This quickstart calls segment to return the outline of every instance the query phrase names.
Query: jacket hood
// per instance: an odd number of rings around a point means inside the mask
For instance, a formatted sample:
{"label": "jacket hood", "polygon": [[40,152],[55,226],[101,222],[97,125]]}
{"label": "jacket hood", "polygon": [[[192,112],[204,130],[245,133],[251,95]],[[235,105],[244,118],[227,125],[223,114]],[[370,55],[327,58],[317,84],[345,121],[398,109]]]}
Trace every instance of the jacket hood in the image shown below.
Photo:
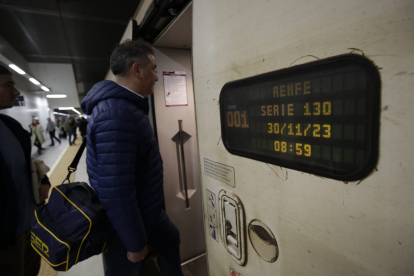
{"label": "jacket hood", "polygon": [[148,97],[145,98],[127,89],[112,81],[105,80],[98,83],[93,86],[91,90],[87,93],[86,97],[82,100],[81,105],[82,109],[87,115],[91,115],[94,107],[101,101],[113,98],[121,99],[125,99],[132,102],[145,112],[148,116],[149,107],[148,102]]}

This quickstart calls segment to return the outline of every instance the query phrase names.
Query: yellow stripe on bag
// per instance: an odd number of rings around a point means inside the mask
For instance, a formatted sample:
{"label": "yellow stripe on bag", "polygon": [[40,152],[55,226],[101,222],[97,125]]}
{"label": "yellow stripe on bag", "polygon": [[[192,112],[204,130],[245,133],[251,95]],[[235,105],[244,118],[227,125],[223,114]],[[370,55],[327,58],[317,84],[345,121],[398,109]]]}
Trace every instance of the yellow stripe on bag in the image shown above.
{"label": "yellow stripe on bag", "polygon": [[60,264],[56,264],[56,265],[50,263],[43,255],[44,254],[40,254],[39,251],[35,249],[32,242],[31,245],[46,262],[50,264],[49,265],[53,266],[57,266],[61,265],[65,263],[67,263],[66,267],[66,271],[68,270],[69,258],[69,253],[71,249],[69,245],[66,243],[57,238],[54,234],[50,231],[42,224],[40,222],[37,215],[37,210],[35,210],[35,216],[37,221],[41,227],[42,227],[48,232],[57,240],[63,244],[65,244],[68,248],[69,249],[67,253],[67,261]]}
{"label": "yellow stripe on bag", "polygon": [[67,198],[65,194],[56,187],[53,187],[53,189],[55,189],[61,193],[63,197],[64,197],[77,209],[89,220],[90,224],[89,229],[87,233],[83,239],[81,245],[80,245],[76,260],[74,264],[75,265],[78,261],[79,256],[80,252],[81,249],[84,242],[86,238],[89,234],[92,226],[92,223],[89,217],[68,198]]}
{"label": "yellow stripe on bag", "polygon": [[68,262],[66,261],[59,264],[53,264],[46,259],[43,255],[44,254],[42,254],[37,250],[33,244],[32,242],[31,244],[32,248],[46,261],[49,265],[54,267],[59,266],[66,263]]}

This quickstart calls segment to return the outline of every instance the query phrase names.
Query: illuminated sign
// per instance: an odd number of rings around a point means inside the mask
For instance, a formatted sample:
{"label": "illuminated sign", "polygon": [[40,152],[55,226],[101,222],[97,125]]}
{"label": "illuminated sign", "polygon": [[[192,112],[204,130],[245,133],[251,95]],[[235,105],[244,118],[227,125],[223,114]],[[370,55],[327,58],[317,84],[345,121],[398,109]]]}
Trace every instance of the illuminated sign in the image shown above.
{"label": "illuminated sign", "polygon": [[361,179],[369,174],[376,165],[378,154],[380,92],[380,80],[378,72],[372,62],[362,56],[349,54],[321,60],[228,83],[223,87],[220,96],[220,111],[223,143],[228,151],[233,154],[321,176],[346,181]]}

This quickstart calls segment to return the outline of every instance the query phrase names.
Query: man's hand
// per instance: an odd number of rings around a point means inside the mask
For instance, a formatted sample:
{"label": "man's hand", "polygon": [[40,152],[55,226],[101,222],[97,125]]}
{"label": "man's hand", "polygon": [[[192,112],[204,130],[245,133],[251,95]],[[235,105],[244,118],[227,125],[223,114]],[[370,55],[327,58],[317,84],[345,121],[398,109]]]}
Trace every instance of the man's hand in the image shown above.
{"label": "man's hand", "polygon": [[45,201],[48,197],[50,186],[51,185],[40,185],[39,190],[39,196],[40,202],[41,202]]}
{"label": "man's hand", "polygon": [[147,246],[146,246],[139,252],[133,253],[128,251],[127,253],[127,257],[129,261],[135,263],[144,260],[145,257],[148,253]]}

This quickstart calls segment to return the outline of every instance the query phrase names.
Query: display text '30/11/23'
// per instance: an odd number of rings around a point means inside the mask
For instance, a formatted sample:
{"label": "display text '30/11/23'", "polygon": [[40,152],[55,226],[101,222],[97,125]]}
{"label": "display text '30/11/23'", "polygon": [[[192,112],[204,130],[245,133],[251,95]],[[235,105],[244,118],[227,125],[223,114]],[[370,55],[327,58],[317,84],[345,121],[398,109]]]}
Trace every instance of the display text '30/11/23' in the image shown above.
{"label": "display text '30/11/23'", "polygon": [[380,91],[380,78],[377,70],[371,61],[361,56],[350,54],[330,58],[228,83],[223,88],[220,95],[220,107],[223,143],[228,151],[233,154],[330,178],[347,181],[362,179],[372,171],[376,164],[378,156],[378,146]]}

